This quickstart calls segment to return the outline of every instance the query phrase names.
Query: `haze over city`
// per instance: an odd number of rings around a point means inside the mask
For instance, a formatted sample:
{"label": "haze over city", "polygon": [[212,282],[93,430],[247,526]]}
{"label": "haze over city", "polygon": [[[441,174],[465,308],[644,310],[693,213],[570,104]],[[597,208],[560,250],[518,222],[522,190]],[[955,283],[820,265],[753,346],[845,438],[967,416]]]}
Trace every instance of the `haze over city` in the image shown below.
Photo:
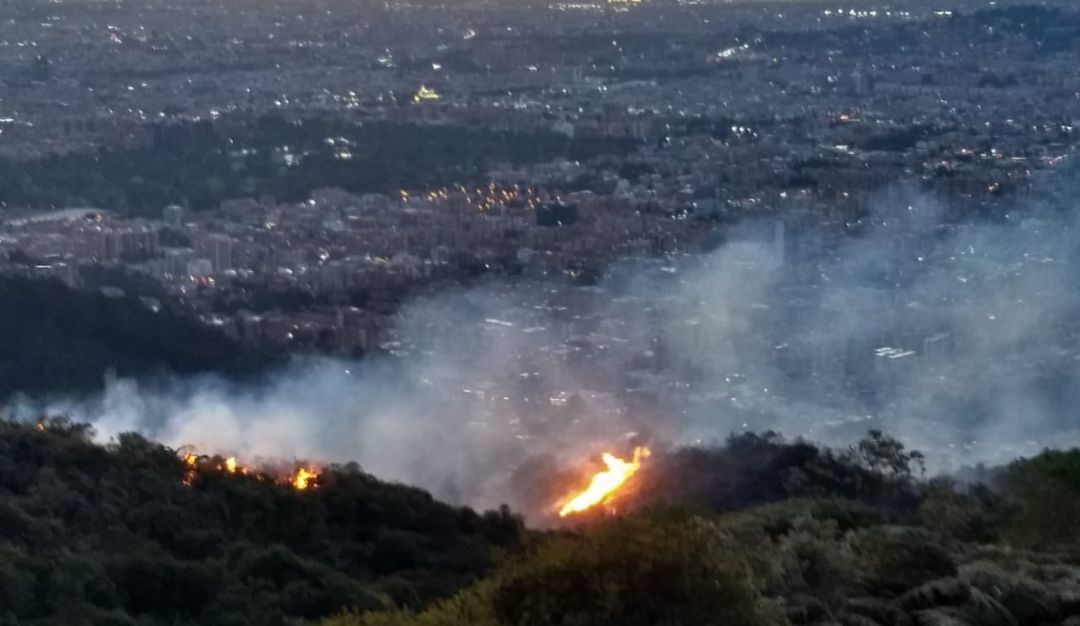
{"label": "haze over city", "polygon": [[1080,617],[1074,522],[1080,522],[1080,322],[1077,200],[1080,134],[1080,11],[1070,2],[1012,0],[674,1],[0,0],[0,530],[0,624],[649,625],[748,624],[1075,624]]}

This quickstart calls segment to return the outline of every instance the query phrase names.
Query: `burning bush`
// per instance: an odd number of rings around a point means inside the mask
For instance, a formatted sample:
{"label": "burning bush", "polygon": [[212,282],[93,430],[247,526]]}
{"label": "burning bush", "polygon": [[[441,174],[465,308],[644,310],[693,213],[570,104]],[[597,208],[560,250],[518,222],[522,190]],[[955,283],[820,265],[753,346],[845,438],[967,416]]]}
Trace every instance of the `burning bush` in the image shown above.
{"label": "burning bush", "polygon": [[584,490],[565,499],[558,512],[559,517],[565,517],[587,511],[594,507],[607,504],[617,497],[621,488],[639,471],[645,459],[652,455],[649,448],[639,447],[634,449],[632,457],[628,460],[622,459],[609,452],[603,452],[602,457],[606,469],[595,473]]}
{"label": "burning bush", "polygon": [[[481,514],[437,502],[421,490],[383,483],[351,466],[320,467],[316,481],[298,474],[296,465],[247,472],[219,457],[180,454],[131,433],[108,446],[94,445],[88,428],[57,419],[34,425],[0,421],[0,623],[113,624],[280,624],[323,618],[350,606],[371,609],[395,601],[420,606],[454,593],[489,569],[495,547],[511,548],[521,540],[522,522],[507,511]],[[296,478],[308,478],[307,489],[300,490]]]}
{"label": "burning bush", "polygon": [[[528,532],[508,508],[481,514],[439,503],[424,491],[380,482],[353,465],[316,467],[304,464],[254,470],[227,458],[178,453],[133,434],[107,446],[93,445],[88,428],[59,419],[32,424],[0,423],[0,623],[276,624],[313,621],[352,607],[353,611],[325,622],[331,626],[679,626],[794,624],[882,625],[958,620],[971,624],[1060,623],[1080,615],[1080,570],[1074,563],[1078,452],[1047,453],[1000,470],[996,489],[963,489],[947,481],[923,483],[903,465],[914,457],[879,434],[850,454],[766,436],[741,436],[722,446],[633,455],[620,449],[605,466],[584,471],[546,474],[551,492],[538,491],[543,507],[562,506],[583,492],[595,495],[571,531]],[[1015,551],[1008,543],[1045,552]],[[495,550],[505,557],[491,569]],[[618,516],[603,511],[617,504]]]}

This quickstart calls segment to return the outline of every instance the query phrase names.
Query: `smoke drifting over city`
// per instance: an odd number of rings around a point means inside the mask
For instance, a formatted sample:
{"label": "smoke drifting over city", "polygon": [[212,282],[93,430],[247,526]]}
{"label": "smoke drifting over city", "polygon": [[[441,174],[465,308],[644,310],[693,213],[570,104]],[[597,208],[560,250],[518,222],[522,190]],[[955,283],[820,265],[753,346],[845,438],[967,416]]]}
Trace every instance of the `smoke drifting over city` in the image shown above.
{"label": "smoke drifting over city", "polygon": [[881,194],[861,223],[847,225],[854,235],[789,228],[771,219],[738,228],[708,256],[621,262],[596,285],[582,286],[540,278],[511,285],[496,283],[413,302],[402,313],[388,355],[352,362],[331,359],[299,360],[257,384],[233,384],[211,377],[176,380],[163,387],[113,379],[101,395],[87,400],[24,399],[12,410],[27,417],[43,410],[91,422],[103,440],[134,430],[170,443],[246,457],[286,457],[357,463],[378,476],[420,485],[451,501],[484,506],[515,501],[509,480],[520,465],[541,456],[573,463],[584,455],[637,438],[662,446],[720,441],[732,432],[774,430],[841,446],[878,427],[927,453],[932,470],[949,471],[974,462],[1000,462],[1047,446],[1080,444],[1080,434],[1068,419],[1080,399],[1077,377],[1077,244],[1075,219],[1058,213],[1048,199],[975,224],[950,225],[946,208],[933,199],[901,189]]}

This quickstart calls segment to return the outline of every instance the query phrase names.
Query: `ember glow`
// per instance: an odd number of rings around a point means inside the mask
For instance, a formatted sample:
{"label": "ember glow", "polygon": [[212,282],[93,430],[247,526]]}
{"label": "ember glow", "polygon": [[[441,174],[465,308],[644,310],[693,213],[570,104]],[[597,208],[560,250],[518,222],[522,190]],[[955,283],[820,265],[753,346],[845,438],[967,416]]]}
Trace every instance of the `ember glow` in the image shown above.
{"label": "ember glow", "polygon": [[197,471],[199,461],[199,457],[195,454],[191,452],[184,452],[183,455],[184,471],[184,475],[181,482],[186,486],[191,486],[195,478]]}
{"label": "ember glow", "polygon": [[241,465],[235,457],[222,458],[196,454],[191,447],[184,447],[178,453],[185,467],[182,482],[185,486],[192,486],[200,473],[213,472],[252,477],[257,480],[263,480],[289,486],[299,491],[307,490],[318,486],[317,481],[320,472],[315,466],[287,466],[283,468],[281,463],[275,461],[269,465],[261,465],[255,468]]}
{"label": "ember glow", "polygon": [[586,489],[568,500],[560,509],[559,516],[564,517],[585,511],[599,504],[609,502],[624,483],[640,469],[643,460],[651,455],[651,451],[645,447],[639,447],[634,450],[632,459],[628,461],[619,458],[608,452],[603,453],[602,457],[607,469],[594,475]]}
{"label": "ember glow", "polygon": [[313,481],[318,478],[318,474],[314,469],[301,467],[297,469],[290,481],[290,483],[296,490],[305,490],[312,486],[313,486]]}

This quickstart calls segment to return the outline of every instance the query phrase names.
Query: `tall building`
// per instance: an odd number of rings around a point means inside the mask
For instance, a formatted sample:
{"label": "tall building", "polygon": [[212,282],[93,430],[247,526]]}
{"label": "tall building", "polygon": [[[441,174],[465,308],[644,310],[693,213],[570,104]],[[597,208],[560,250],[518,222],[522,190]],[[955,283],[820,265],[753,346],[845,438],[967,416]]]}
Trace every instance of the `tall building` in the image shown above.
{"label": "tall building", "polygon": [[182,226],[184,217],[184,209],[180,206],[176,204],[170,204],[163,209],[162,214],[163,220],[167,226],[178,227]]}
{"label": "tall building", "polygon": [[220,273],[233,268],[232,252],[233,246],[233,241],[231,237],[221,234],[212,234],[207,237],[201,246],[203,255],[210,260],[214,273]]}
{"label": "tall building", "polygon": [[194,259],[194,251],[188,248],[181,249],[169,249],[165,251],[163,272],[174,278],[181,277],[187,275],[189,262]]}
{"label": "tall building", "polygon": [[851,86],[853,95],[860,97],[866,97],[872,95],[874,88],[874,84],[873,77],[864,71],[855,70],[851,75]]}

